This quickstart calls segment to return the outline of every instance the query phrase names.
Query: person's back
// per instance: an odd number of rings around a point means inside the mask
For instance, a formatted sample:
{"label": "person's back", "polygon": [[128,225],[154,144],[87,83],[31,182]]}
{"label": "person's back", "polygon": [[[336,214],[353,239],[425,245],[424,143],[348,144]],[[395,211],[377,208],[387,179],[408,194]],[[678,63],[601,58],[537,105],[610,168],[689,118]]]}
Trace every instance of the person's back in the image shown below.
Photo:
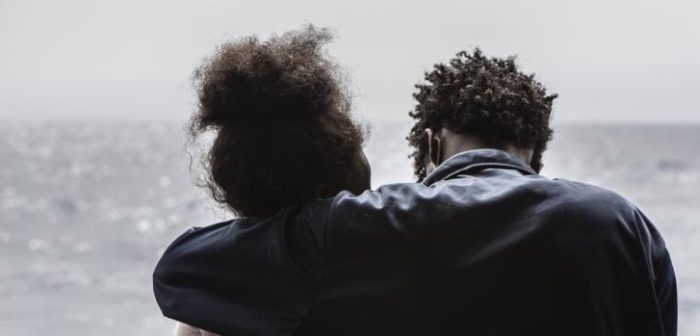
{"label": "person's back", "polygon": [[315,301],[302,329],[318,335],[396,334],[553,335],[653,335],[675,334],[675,278],[663,241],[652,225],[636,207],[612,192],[586,184],[559,179],[551,180],[536,174],[517,159],[497,150],[477,150],[462,153],[450,159],[429,177],[428,185],[410,184],[391,185],[356,197],[348,194],[336,197],[325,225],[318,219],[309,220],[309,226],[323,225],[326,229],[325,269]]}

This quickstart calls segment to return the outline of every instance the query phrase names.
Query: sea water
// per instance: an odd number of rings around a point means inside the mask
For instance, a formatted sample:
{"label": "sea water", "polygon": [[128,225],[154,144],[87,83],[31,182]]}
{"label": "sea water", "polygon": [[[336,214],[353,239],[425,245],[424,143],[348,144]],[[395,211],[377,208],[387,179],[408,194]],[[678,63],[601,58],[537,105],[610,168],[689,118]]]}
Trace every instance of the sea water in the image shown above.
{"label": "sea water", "polygon": [[[189,226],[207,224],[229,217],[194,185],[195,179],[189,169],[190,160],[184,149],[185,135],[181,124],[173,122],[136,122],[54,121],[50,122],[3,122],[0,126],[0,335],[168,335],[173,329],[173,323],[161,316],[152,295],[151,272],[160,254],[170,241]],[[550,149],[545,153],[543,175],[578,180],[603,186],[621,193],[640,207],[664,235],[676,269],[679,286],[679,335],[700,335],[700,249],[696,245],[700,240],[700,125],[619,125],[557,125]],[[405,138],[410,125],[403,123],[379,123],[374,125],[366,150],[373,169],[373,187],[388,183],[412,181],[412,170]]]}

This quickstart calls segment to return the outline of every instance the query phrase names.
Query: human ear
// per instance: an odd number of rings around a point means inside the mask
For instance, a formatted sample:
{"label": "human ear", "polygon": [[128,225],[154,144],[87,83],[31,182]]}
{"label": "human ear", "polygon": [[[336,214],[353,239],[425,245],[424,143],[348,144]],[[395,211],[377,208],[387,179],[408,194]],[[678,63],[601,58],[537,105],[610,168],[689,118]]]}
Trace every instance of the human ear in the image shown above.
{"label": "human ear", "polygon": [[430,174],[436,167],[440,163],[441,155],[441,148],[440,139],[434,136],[431,129],[427,128],[424,132],[425,140],[427,144],[428,150],[427,154],[424,158],[424,164],[426,171],[426,175]]}

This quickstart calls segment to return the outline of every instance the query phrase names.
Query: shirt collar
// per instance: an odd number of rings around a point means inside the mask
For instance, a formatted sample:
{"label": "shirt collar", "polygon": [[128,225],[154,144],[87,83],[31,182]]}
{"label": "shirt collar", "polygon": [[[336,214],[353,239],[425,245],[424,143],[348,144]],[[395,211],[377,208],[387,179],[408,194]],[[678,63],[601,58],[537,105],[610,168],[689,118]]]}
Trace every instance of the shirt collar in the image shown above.
{"label": "shirt collar", "polygon": [[476,149],[462,152],[454,155],[441,164],[429,175],[421,182],[426,185],[430,185],[439,181],[449,179],[461,174],[467,173],[476,169],[491,168],[501,168],[516,169],[527,175],[538,175],[532,168],[510,153],[502,150],[494,149]]}

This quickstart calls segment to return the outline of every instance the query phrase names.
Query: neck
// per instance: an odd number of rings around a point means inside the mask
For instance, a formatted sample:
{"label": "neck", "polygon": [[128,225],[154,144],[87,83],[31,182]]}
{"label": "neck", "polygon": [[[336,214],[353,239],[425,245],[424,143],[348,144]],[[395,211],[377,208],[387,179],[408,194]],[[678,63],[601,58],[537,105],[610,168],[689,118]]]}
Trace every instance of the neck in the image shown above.
{"label": "neck", "polygon": [[460,134],[451,131],[447,129],[443,128],[440,135],[441,143],[441,152],[443,160],[444,161],[455,155],[468,150],[483,149],[489,148],[503,150],[517,157],[524,162],[529,164],[532,160],[533,150],[525,148],[520,148],[510,144],[503,146],[495,146],[478,137]]}

